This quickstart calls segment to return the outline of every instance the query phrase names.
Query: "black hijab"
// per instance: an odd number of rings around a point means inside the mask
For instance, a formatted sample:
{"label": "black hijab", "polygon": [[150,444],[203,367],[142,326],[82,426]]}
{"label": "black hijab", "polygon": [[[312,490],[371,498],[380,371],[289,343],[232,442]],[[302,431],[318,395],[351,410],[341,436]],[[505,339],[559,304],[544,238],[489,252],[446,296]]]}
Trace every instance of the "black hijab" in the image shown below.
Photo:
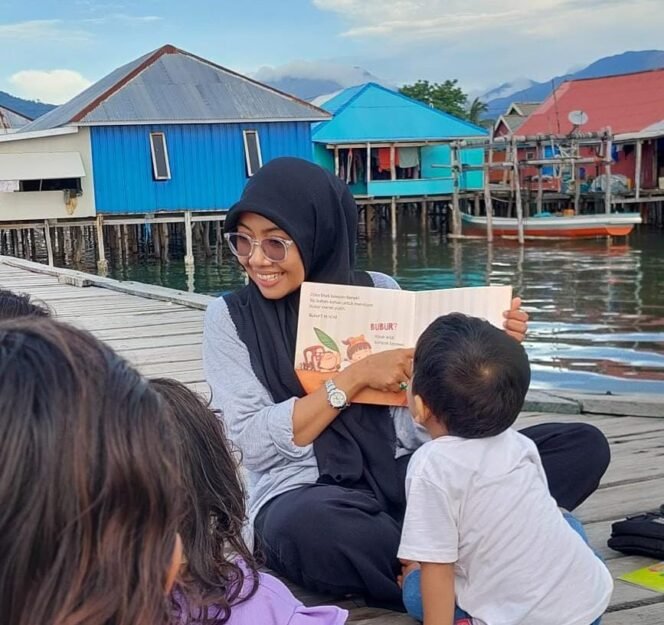
{"label": "black hijab", "polygon": [[[307,281],[323,283],[374,286],[368,273],[355,271],[355,246],[358,216],[357,206],[348,187],[334,175],[307,161],[287,157],[273,160],[260,169],[248,182],[240,200],[229,211],[225,223],[225,232],[236,232],[240,214],[248,212],[257,213],[273,222],[293,239],[301,255]],[[313,443],[321,482],[372,490],[382,504],[389,507],[402,505],[404,496],[394,456],[396,443],[394,425],[387,407],[353,404],[342,412]],[[263,297],[254,282],[224,297],[240,338],[247,346],[254,372],[276,402],[305,395],[294,369],[299,300],[299,290],[279,300],[269,300]]]}

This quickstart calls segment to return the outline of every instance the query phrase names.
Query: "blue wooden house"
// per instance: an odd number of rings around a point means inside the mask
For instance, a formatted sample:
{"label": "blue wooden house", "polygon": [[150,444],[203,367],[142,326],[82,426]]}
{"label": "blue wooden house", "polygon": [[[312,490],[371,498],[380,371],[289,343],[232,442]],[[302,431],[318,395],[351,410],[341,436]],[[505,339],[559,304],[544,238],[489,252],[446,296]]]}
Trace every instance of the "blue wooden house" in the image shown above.
{"label": "blue wooden house", "polygon": [[[481,138],[487,135],[486,130],[374,83],[368,83],[347,89],[326,99],[318,99],[313,102],[333,115],[332,119],[315,125],[312,135],[316,162],[337,174],[350,184],[356,198],[379,201],[383,198],[425,198],[448,197],[454,192],[451,143],[462,139]],[[483,189],[483,172],[479,169],[463,172],[458,181],[459,192]],[[461,148],[458,158],[462,164],[481,165],[484,161],[484,148]]]}
{"label": "blue wooden house", "polygon": [[317,107],[168,44],[113,71],[77,96],[20,129],[6,140],[0,137],[0,159],[11,163],[10,172],[17,192],[0,197],[0,220],[4,219],[3,210],[14,219],[45,219],[154,213],[160,211],[225,211],[238,199],[248,178],[267,160],[286,155],[312,160],[311,123],[330,119],[330,115]]}

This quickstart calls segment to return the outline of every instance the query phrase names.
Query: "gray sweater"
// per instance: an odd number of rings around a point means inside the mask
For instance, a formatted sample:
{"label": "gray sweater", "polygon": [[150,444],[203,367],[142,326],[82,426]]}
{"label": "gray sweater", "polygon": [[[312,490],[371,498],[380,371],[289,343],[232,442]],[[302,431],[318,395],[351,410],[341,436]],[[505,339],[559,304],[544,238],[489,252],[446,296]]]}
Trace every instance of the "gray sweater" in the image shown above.
{"label": "gray sweater", "polygon": [[[206,378],[212,392],[212,406],[221,411],[229,437],[242,453],[242,464],[246,472],[249,499],[248,506],[249,519],[252,524],[260,508],[274,497],[304,485],[316,483],[319,475],[313,444],[301,447],[294,444],[292,417],[296,396],[277,404],[254,373],[246,345],[241,341],[224,299],[220,297],[208,307],[205,318],[203,342],[203,361]],[[425,431],[417,426],[406,408],[390,408],[397,437],[396,457],[411,453],[429,439]],[[395,280],[384,274],[370,272],[377,288],[400,288]]]}

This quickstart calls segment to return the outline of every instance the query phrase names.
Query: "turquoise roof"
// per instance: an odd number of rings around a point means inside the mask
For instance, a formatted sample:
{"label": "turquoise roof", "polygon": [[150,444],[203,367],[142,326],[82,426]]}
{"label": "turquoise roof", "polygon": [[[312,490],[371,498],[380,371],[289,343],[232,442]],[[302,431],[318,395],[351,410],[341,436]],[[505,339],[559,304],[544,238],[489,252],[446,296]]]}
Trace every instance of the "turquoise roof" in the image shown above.
{"label": "turquoise roof", "polygon": [[333,119],[315,125],[312,135],[313,142],[330,144],[337,143],[372,142],[429,141],[484,136],[488,134],[485,129],[441,111],[418,101],[374,83],[348,88],[320,106],[334,115]]}

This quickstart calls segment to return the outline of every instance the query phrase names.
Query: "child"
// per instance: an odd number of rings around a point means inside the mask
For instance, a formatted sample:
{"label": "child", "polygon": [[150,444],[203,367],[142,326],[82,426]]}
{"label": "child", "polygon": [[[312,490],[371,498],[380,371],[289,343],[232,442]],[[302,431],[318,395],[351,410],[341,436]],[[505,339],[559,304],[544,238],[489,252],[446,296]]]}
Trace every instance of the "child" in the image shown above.
{"label": "child", "polygon": [[548,491],[545,474],[534,443],[511,427],[521,409],[531,379],[527,354],[518,342],[485,321],[453,313],[435,320],[420,337],[416,348],[409,406],[416,422],[427,429],[433,440],[422,446],[411,458],[406,480],[407,508],[398,556],[405,562],[403,585],[404,601],[409,612],[427,625],[451,625],[455,618],[465,617],[465,622],[486,625],[589,625],[598,619],[609,603],[613,585],[608,570],[566,520]]}
{"label": "child", "polygon": [[17,318],[22,317],[47,317],[51,316],[51,312],[44,304],[38,303],[32,300],[30,294],[20,294],[4,289],[0,289],[0,320]]}
{"label": "child", "polygon": [[191,390],[175,380],[155,379],[150,383],[165,399],[173,414],[182,461],[182,480],[186,494],[185,514],[180,527],[183,542],[186,564],[181,574],[178,587],[173,596],[176,624],[233,625],[341,625],[346,622],[347,612],[332,606],[304,607],[278,579],[260,572],[242,537],[245,515],[245,497],[238,473],[238,466],[228,445],[221,421]]}
{"label": "child", "polygon": [[181,507],[178,487],[177,448],[163,401],[140,375],[110,349],[87,333],[47,319],[27,318],[0,322],[0,585],[0,621],[14,625],[138,625],[166,623],[171,611],[166,596],[181,562],[181,546],[176,531]]}

